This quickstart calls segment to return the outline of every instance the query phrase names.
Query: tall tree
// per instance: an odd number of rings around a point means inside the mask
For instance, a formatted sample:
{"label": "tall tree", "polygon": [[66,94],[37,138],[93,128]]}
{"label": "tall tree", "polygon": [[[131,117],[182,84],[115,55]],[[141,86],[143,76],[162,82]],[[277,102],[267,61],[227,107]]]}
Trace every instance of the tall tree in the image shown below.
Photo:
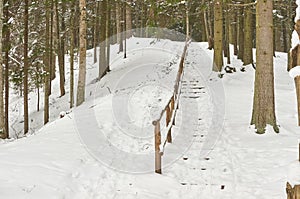
{"label": "tall tree", "polygon": [[207,12],[209,12],[208,9],[209,6],[207,4],[205,0],[202,0],[202,5],[205,9],[202,10],[203,14],[204,24],[203,24],[205,29],[205,33],[208,44],[208,49],[212,50],[213,48],[213,40],[212,36],[211,27],[209,27],[209,22],[207,21],[211,20],[207,18]]}
{"label": "tall tree", "polygon": [[24,134],[26,134],[28,132],[29,128],[28,109],[28,70],[29,66],[28,55],[28,24],[29,16],[28,12],[29,8],[29,4],[28,0],[25,0],[24,3],[25,3],[24,14]]}
{"label": "tall tree", "polygon": [[[253,23],[252,7],[249,6],[245,8],[245,10],[244,15],[245,13],[244,22],[244,46],[243,59],[244,65],[252,64],[253,62],[253,27],[252,23]],[[253,1],[251,0],[246,0],[245,3],[250,3]]]}
{"label": "tall tree", "polygon": [[132,0],[127,0],[125,4],[126,16],[126,38],[130,38],[132,35],[132,10],[131,12],[132,7],[131,9]]}
{"label": "tall tree", "polygon": [[99,26],[99,1],[97,1],[95,6],[95,10],[94,13],[95,11],[94,24],[94,41],[93,45],[94,49],[94,63],[98,62],[97,61],[97,48],[98,44]]}
{"label": "tall tree", "polygon": [[[64,96],[65,94],[65,89],[64,85],[65,81],[64,67],[65,69],[64,62],[65,61],[64,58],[65,48],[64,41],[65,21],[64,17],[59,18],[60,14],[63,16],[64,16],[64,10],[65,12],[64,4],[61,5],[62,9],[61,8],[61,12],[59,15],[59,9],[58,0],[55,0],[55,9],[56,33],[57,50],[59,69],[60,87],[60,96]],[[62,34],[60,34],[60,29],[62,30]],[[60,25],[61,23],[61,27]]]}
{"label": "tall tree", "polygon": [[238,10],[238,56],[237,54],[238,59],[239,59],[243,60],[244,52],[244,35],[245,37],[244,32],[244,7],[240,7]]}
{"label": "tall tree", "polygon": [[98,79],[102,78],[102,77],[106,72],[107,65],[106,60],[107,62],[106,53],[106,41],[105,43],[106,37],[106,30],[107,6],[107,0],[102,0],[100,6],[101,10],[100,29],[100,44],[99,63],[99,72]]}
{"label": "tall tree", "polygon": [[110,52],[111,48],[110,50],[111,42],[112,42],[111,39],[111,33],[112,35],[111,26],[111,4],[108,4],[107,7],[107,12],[106,19],[107,17],[106,24],[106,39],[107,37],[106,42],[106,56],[107,72],[111,71],[110,70]]}
{"label": "tall tree", "polygon": [[74,17],[75,10],[75,6],[76,6],[74,1],[73,1],[71,10],[70,23],[70,107],[71,109],[74,105],[74,41],[75,35],[74,37],[75,31],[74,23],[75,21],[75,15]]}
{"label": "tall tree", "polygon": [[217,72],[221,72],[223,65],[223,21],[223,14],[222,4],[223,4],[221,0],[214,0],[214,50],[213,67],[213,71]]}
{"label": "tall tree", "polygon": [[[290,65],[292,66],[288,67],[291,69],[300,65],[300,46],[298,43],[291,51],[291,61]],[[298,107],[298,124],[300,127],[300,77],[298,74],[294,79],[296,91]],[[295,24],[294,28],[298,35],[298,39],[300,42],[300,19],[297,19],[296,23]]]}
{"label": "tall tree", "polygon": [[86,49],[87,51],[86,42],[86,33],[87,29],[86,24],[86,2],[85,0],[81,0],[79,1],[80,17],[80,49],[79,68],[78,86],[77,89],[77,96],[76,105],[78,106],[82,104],[85,100],[85,93],[86,73]]}
{"label": "tall tree", "polygon": [[256,35],[256,49],[257,47],[256,55],[257,63],[255,77],[255,81],[254,98],[252,118],[251,124],[255,125],[258,134],[261,134],[265,132],[266,125],[269,124],[273,127],[275,132],[279,132],[276,122],[275,109],[274,82],[273,59],[273,0],[258,0],[256,7],[256,28],[257,26]]}
{"label": "tall tree", "polygon": [[[5,10],[4,15],[5,13],[5,18],[6,24],[4,29],[5,34],[5,38],[4,42],[5,46],[5,87],[5,136],[4,136],[5,138],[9,137],[9,60],[10,42],[10,36],[9,17],[9,0],[6,0],[5,3]],[[1,5],[1,1],[0,3]]]}
{"label": "tall tree", "polygon": [[[3,82],[4,82],[2,76],[3,78],[3,76],[2,53],[0,53],[0,137],[3,138],[7,138],[7,136],[5,130],[5,122],[4,115],[5,117],[4,110],[4,104],[3,91],[4,87]],[[3,16],[3,2],[4,1],[0,0],[0,30],[2,30],[3,24],[2,18]],[[0,42],[0,48],[0,52],[2,52],[2,42]],[[2,40],[2,32],[0,35],[0,41]]]}
{"label": "tall tree", "polygon": [[227,64],[230,64],[231,63],[230,50],[230,40],[229,42],[230,38],[229,31],[230,30],[230,26],[229,13],[228,13],[229,11],[227,3],[227,0],[225,2],[224,9],[225,7],[224,12],[225,25],[224,32],[225,33],[224,40],[224,56],[227,57]]}
{"label": "tall tree", "polygon": [[49,99],[50,89],[51,75],[50,70],[51,66],[50,62],[52,55],[51,57],[50,44],[50,13],[49,2],[47,1],[45,2],[46,12],[46,25],[45,30],[45,45],[44,62],[45,70],[46,74],[44,80],[44,124],[48,123],[49,121]]}
{"label": "tall tree", "polygon": [[121,15],[120,12],[121,12],[120,10],[120,6],[118,1],[117,0],[115,1],[115,5],[116,21],[116,27],[117,39],[117,43],[120,44],[120,43],[121,35],[120,37],[121,32],[121,28],[120,15]]}

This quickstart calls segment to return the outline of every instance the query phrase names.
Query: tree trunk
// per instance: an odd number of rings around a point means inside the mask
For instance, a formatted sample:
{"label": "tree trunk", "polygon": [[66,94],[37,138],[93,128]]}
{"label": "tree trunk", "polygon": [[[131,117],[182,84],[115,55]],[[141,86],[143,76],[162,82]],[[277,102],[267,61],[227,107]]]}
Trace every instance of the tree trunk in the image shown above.
{"label": "tree trunk", "polygon": [[[9,6],[10,5],[6,5],[5,9],[5,19],[6,23],[5,36],[5,42],[4,40],[5,46],[5,133],[4,137],[7,138],[9,137],[9,60],[10,42],[10,28],[8,24],[9,18]],[[8,0],[6,2],[6,4],[7,4]],[[1,5],[1,1],[0,3]],[[0,12],[1,14],[1,10]]]}
{"label": "tree trunk", "polygon": [[238,21],[239,21],[238,24],[238,59],[241,59],[243,62],[242,58],[243,60],[244,52],[244,18],[243,14],[244,12],[244,8],[240,8],[238,12],[239,12]]}
{"label": "tree trunk", "polygon": [[[245,10],[245,14],[244,33],[244,48],[243,59],[244,65],[252,64],[253,62],[253,37],[252,32],[253,34],[252,28],[253,24],[252,26],[252,11],[251,7],[247,7]],[[250,3],[253,1],[251,0],[246,0],[245,3]]]}
{"label": "tree trunk", "polygon": [[48,4],[46,0],[46,23],[45,42],[45,51],[46,51],[44,56],[45,58],[45,64],[44,62],[45,67],[45,71],[46,73],[44,81],[44,123],[45,124],[49,122],[49,106],[50,80],[51,76],[50,75],[50,66],[51,68],[50,62],[51,58],[50,49],[50,17],[50,9]]}
{"label": "tree trunk", "polygon": [[232,16],[231,34],[232,38],[231,36],[232,43],[234,47],[234,55],[238,55],[238,28],[237,13],[234,9],[233,12],[231,16]]}
{"label": "tree trunk", "polygon": [[[0,138],[7,138],[6,132],[5,129],[5,122],[4,115],[5,117],[4,110],[4,101],[3,94],[4,86],[3,84],[4,82],[2,78],[3,76],[3,67],[2,60],[3,62],[2,53],[0,53]],[[3,2],[4,1],[0,0],[0,28],[2,31],[3,23],[2,19],[3,15]],[[2,42],[0,42],[0,48],[0,52],[2,52]],[[0,34],[0,41],[2,40],[2,34]]]}
{"label": "tree trunk", "polygon": [[[293,49],[292,50],[292,56],[291,68],[298,66],[300,66],[300,46],[299,44]],[[294,80],[295,82],[296,92],[297,96],[298,110],[298,124],[300,127],[300,76],[296,76]],[[294,28],[298,35],[298,39],[300,42],[300,19],[298,19],[295,24]]]}
{"label": "tree trunk", "polygon": [[28,70],[29,66],[28,55],[28,22],[29,18],[28,13],[29,5],[28,0],[25,0],[24,3],[25,3],[24,14],[24,134],[28,133],[29,128],[28,109]]}
{"label": "tree trunk", "polygon": [[298,109],[298,126],[300,126],[300,76],[298,76],[294,79],[295,83],[297,97],[297,101],[298,107],[297,105]]}
{"label": "tree trunk", "polygon": [[57,40],[55,36],[54,37],[54,32],[56,32],[57,28],[55,21],[54,22],[55,16],[54,16],[56,13],[54,7],[54,0],[51,0],[51,6],[50,21],[51,19],[50,26],[50,51],[51,55],[50,64],[50,73],[51,77],[49,91],[49,95],[51,94],[51,90],[52,86],[51,87],[52,81],[53,80],[54,80],[56,76],[56,66],[55,68],[56,62],[56,57],[54,49],[54,46],[55,48],[57,44]]}
{"label": "tree trunk", "polygon": [[224,28],[225,35],[225,39],[224,56],[226,53],[227,60],[227,64],[230,64],[231,62],[230,52],[230,48],[229,43],[230,45],[229,38],[230,38],[229,35],[230,24],[229,15],[229,10],[227,5],[225,5],[225,13],[224,11],[225,17],[225,30]]}
{"label": "tree trunk", "polygon": [[115,9],[116,15],[116,21],[117,37],[117,43],[120,44],[120,40],[121,36],[120,33],[121,35],[121,30],[120,15],[120,6],[118,1],[115,2],[116,6],[116,11]]}
{"label": "tree trunk", "polygon": [[127,58],[127,36],[126,32],[127,28],[126,27],[127,24],[126,19],[127,21],[126,14],[126,4],[124,1],[123,6],[123,17],[124,21],[123,25],[124,25],[123,29],[124,31],[123,30],[124,35],[123,33],[124,43],[124,59]]}
{"label": "tree trunk", "polygon": [[132,17],[131,4],[131,0],[126,1],[129,3],[125,3],[126,7],[125,10],[126,8],[126,38],[130,38],[132,35]]}
{"label": "tree trunk", "polygon": [[[57,51],[59,68],[60,86],[60,96],[64,96],[65,94],[65,89],[64,85],[65,81],[64,66],[64,36],[62,36],[60,35],[60,31],[59,22],[61,22],[61,26],[63,33],[64,31],[64,19],[62,16],[61,20],[59,19],[58,4],[58,0],[55,0],[55,6],[56,16],[55,14],[56,20],[56,32],[57,40],[56,38],[57,44]],[[62,9],[62,13],[60,14],[64,15],[64,9]]]}
{"label": "tree trunk", "polygon": [[256,28],[257,26],[256,35],[256,45],[257,49],[256,53],[257,61],[255,77],[255,81],[254,98],[252,118],[251,124],[254,124],[258,134],[261,134],[265,132],[266,125],[269,124],[273,127],[275,132],[279,132],[276,122],[275,109],[274,83],[273,60],[273,1],[258,0],[256,7]]}
{"label": "tree trunk", "polygon": [[[56,56],[54,55],[53,48],[55,41],[56,37],[53,37],[53,29],[54,31],[56,27],[55,23],[54,22],[54,5],[53,1],[55,0],[50,0],[50,17],[49,36],[49,51],[50,55],[49,60],[49,70],[50,78],[49,83],[48,94],[50,97],[52,90],[52,80],[54,80],[56,76],[55,71],[55,62]],[[49,3],[48,1],[47,1],[46,2],[48,5]],[[55,27],[53,26],[55,25]]]}
{"label": "tree trunk", "polygon": [[78,106],[82,104],[85,100],[85,93],[86,73],[86,28],[86,2],[85,0],[81,0],[79,1],[80,15],[80,49],[79,68],[78,86],[77,89],[77,96],[76,105]]}
{"label": "tree trunk", "polygon": [[[295,16],[295,11],[297,7],[296,2],[294,1],[289,1],[288,6],[287,13],[287,17],[288,21],[286,25],[287,35],[286,41],[288,49],[290,49],[292,47],[291,44],[291,40],[293,29],[294,20]],[[288,52],[288,57],[287,70],[288,72],[291,68],[292,64],[291,65],[292,60],[290,59],[292,55],[291,56],[291,51]]]}
{"label": "tree trunk", "polygon": [[186,38],[189,39],[190,37],[190,21],[189,17],[190,19],[189,14],[189,10],[188,1],[184,2],[186,3],[186,7],[185,5],[186,9],[185,7],[186,13],[186,17],[185,15],[186,21]]}
{"label": "tree trunk", "polygon": [[211,43],[212,50],[214,47],[214,37],[213,39],[214,35],[213,28],[212,19],[213,21],[211,14],[212,10],[211,12],[212,9],[211,8],[210,2],[208,2],[207,12],[208,24],[209,35],[211,36],[209,42],[210,43]]}
{"label": "tree trunk", "polygon": [[96,14],[94,21],[95,21],[94,24],[94,45],[93,43],[94,51],[94,65],[97,61],[97,51],[99,30],[99,1],[96,2],[95,11],[95,16]]}
{"label": "tree trunk", "polygon": [[[211,50],[213,49],[213,41],[211,33],[209,30],[209,26],[207,18],[207,9],[203,10],[203,12],[204,24],[203,24],[205,28],[205,32],[208,44],[208,49]],[[205,4],[205,0],[202,0],[202,4]]]}
{"label": "tree trunk", "polygon": [[[74,15],[75,9],[75,2],[73,2],[72,5],[70,20],[70,55],[70,108],[73,108],[74,104],[74,39],[75,29],[74,25],[75,19]],[[98,5],[98,2],[97,3]]]}
{"label": "tree trunk", "polygon": [[107,7],[107,12],[106,29],[106,47],[107,45],[106,52],[106,61],[107,67],[106,72],[109,72],[110,70],[110,53],[111,37],[111,4],[108,4]]}
{"label": "tree trunk", "polygon": [[222,1],[218,0],[214,0],[214,54],[213,67],[213,71],[217,72],[221,72],[222,71],[223,63],[223,53],[222,55],[223,49],[223,16],[222,11],[223,13],[222,6]]}
{"label": "tree trunk", "polygon": [[105,73],[106,71],[107,66],[106,59],[106,41],[105,43],[106,37],[106,22],[107,4],[107,0],[103,0],[100,5],[101,9],[100,31],[100,47],[99,64],[99,72],[98,79],[101,79]]}

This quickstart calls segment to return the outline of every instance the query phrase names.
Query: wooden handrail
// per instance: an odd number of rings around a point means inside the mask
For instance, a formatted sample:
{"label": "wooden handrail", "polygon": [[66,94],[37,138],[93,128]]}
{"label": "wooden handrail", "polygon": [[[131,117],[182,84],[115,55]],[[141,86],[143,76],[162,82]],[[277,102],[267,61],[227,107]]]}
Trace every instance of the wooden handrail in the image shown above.
{"label": "wooden handrail", "polygon": [[[160,174],[162,173],[161,164],[161,158],[163,154],[163,150],[167,142],[170,143],[172,142],[172,137],[171,130],[173,125],[175,125],[175,119],[179,103],[179,98],[181,86],[180,83],[183,75],[184,63],[188,46],[189,42],[188,39],[185,44],[183,52],[180,61],[179,67],[176,78],[174,86],[174,90],[172,96],[169,100],[167,104],[161,112],[158,119],[155,120],[151,123],[155,126],[154,135],[155,133],[155,172]],[[167,135],[163,142],[161,140],[161,130],[160,126],[161,120],[163,116],[166,112],[166,127]],[[164,144],[161,146],[162,142]]]}

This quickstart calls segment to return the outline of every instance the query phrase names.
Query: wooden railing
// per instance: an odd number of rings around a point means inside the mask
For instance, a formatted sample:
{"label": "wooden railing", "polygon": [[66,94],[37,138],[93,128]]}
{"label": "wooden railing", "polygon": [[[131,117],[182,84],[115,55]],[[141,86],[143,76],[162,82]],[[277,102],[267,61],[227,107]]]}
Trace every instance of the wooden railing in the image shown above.
{"label": "wooden railing", "polygon": [[[181,87],[181,82],[183,74],[184,64],[187,50],[189,43],[189,41],[187,40],[184,47],[179,66],[174,87],[174,90],[172,96],[165,107],[161,112],[158,119],[155,120],[151,123],[155,126],[154,130],[155,140],[155,172],[161,174],[162,172],[161,165],[161,161],[163,153],[163,150],[167,142],[172,144],[172,128],[175,123],[176,114],[179,107],[179,99]],[[163,143],[162,141],[161,124],[164,114],[166,120],[165,122],[166,128],[164,129],[166,136],[163,140]]]}

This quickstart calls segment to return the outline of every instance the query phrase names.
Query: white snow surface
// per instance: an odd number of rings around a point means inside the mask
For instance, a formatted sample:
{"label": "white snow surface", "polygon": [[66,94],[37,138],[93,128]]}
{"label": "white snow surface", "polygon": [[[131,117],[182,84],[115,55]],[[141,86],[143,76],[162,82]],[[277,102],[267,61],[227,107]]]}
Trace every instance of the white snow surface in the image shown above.
{"label": "white snow surface", "polygon": [[295,77],[300,76],[300,66],[295,66],[297,67],[294,67],[289,71],[290,77],[294,79]]}
{"label": "white snow surface", "polygon": [[[112,70],[101,81],[96,82],[98,64],[93,64],[92,50],[88,51],[87,64],[87,82],[86,101],[82,106],[69,110],[68,105],[69,96],[59,97],[59,88],[57,80],[53,83],[53,92],[51,100],[51,122],[41,128],[42,112],[35,112],[35,93],[31,94],[30,106],[31,130],[30,134],[22,138],[1,141],[0,146],[0,198],[11,199],[27,198],[34,199],[47,198],[85,199],[140,198],[144,199],[173,198],[195,198],[214,199],[218,198],[279,199],[286,197],[285,186],[287,181],[293,184],[300,184],[300,167],[298,159],[298,142],[300,129],[297,125],[297,109],[294,82],[286,71],[287,54],[283,53],[276,53],[275,64],[275,86],[277,122],[280,126],[280,133],[276,134],[269,126],[265,134],[257,135],[254,128],[250,126],[255,72],[251,66],[246,66],[246,72],[239,72],[243,64],[233,56],[231,66],[236,67],[238,72],[226,75],[221,79],[211,72],[213,52],[208,50],[206,43],[191,43],[188,51],[182,85],[182,92],[177,116],[173,132],[173,143],[165,145],[163,159],[163,175],[154,174],[153,136],[154,130],[152,123],[171,96],[178,66],[184,43],[162,40],[131,38],[128,42],[128,59],[122,59],[122,54],[117,54],[117,46],[112,47]],[[22,128],[20,121],[23,112],[18,107],[23,103],[15,94],[12,100],[11,118],[15,121],[12,126],[17,134]],[[59,119],[60,112],[66,112],[65,117]]]}

